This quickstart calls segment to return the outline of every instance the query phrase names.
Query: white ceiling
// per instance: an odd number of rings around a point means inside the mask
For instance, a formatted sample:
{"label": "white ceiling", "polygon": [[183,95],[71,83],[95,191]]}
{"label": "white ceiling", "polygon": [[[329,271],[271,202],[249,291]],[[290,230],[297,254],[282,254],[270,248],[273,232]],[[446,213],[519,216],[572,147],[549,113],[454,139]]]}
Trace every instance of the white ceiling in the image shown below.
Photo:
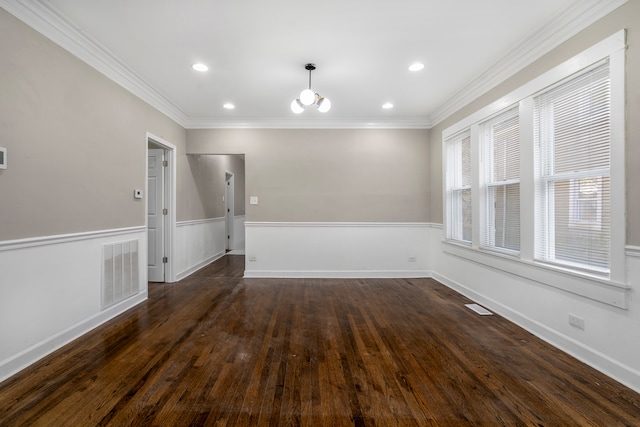
{"label": "white ceiling", "polygon": [[[188,128],[205,127],[429,127],[613,9],[624,0],[321,0],[313,2],[302,0],[84,0],[0,0],[0,5]],[[312,73],[312,88],[332,101],[333,108],[325,115],[312,109],[295,116],[288,106],[308,84],[308,74],[303,65],[313,61],[318,69]],[[209,65],[209,71],[201,74],[190,67],[198,61]],[[406,68],[415,61],[426,64],[423,71],[412,73]],[[386,101],[395,104],[391,111],[380,108]],[[227,101],[237,106],[233,111],[222,108]]]}

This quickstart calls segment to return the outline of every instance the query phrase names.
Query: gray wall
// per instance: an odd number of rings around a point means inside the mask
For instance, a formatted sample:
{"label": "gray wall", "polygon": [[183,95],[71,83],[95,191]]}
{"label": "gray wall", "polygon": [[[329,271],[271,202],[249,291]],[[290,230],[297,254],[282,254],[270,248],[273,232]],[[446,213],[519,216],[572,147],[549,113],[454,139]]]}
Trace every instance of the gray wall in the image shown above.
{"label": "gray wall", "polygon": [[[133,200],[133,188],[145,188],[146,131],[150,132],[178,146],[178,182],[184,182],[186,162],[185,149],[186,133],[182,127],[4,11],[0,8],[0,145],[8,149],[8,169],[0,172],[0,240],[7,240],[145,225],[144,201]],[[185,198],[194,194],[182,185],[183,192],[178,194],[178,206],[185,203]]]}
{"label": "gray wall", "polygon": [[190,197],[188,206],[181,206],[180,214],[184,216],[189,213],[192,219],[220,218],[225,216],[225,202],[222,198],[225,194],[225,172],[234,173],[234,212],[235,216],[245,215],[244,166],[244,160],[241,156],[233,155],[187,155],[192,183],[197,191],[197,197]]}
{"label": "gray wall", "polygon": [[187,130],[188,153],[245,153],[246,177],[246,198],[257,195],[259,202],[258,206],[247,204],[246,213],[248,221],[337,222],[429,222],[429,155],[428,130],[318,130],[236,129],[232,130]]}
{"label": "gray wall", "polygon": [[465,117],[505,95],[543,73],[621,29],[626,28],[628,45],[626,69],[627,107],[626,135],[627,211],[627,244],[640,245],[640,186],[636,184],[640,181],[640,119],[640,36],[640,0],[630,0],[626,4],[558,47],[498,86],[450,116],[430,130],[431,156],[430,175],[431,195],[430,206],[430,217],[432,222],[443,223],[442,196],[442,131]]}

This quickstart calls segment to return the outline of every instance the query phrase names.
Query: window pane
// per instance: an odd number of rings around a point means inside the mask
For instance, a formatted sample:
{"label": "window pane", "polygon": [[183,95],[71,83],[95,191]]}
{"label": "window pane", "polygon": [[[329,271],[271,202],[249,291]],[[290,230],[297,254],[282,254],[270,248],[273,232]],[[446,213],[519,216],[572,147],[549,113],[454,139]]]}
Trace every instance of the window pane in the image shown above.
{"label": "window pane", "polygon": [[471,189],[464,189],[462,190],[454,190],[452,196],[452,234],[451,238],[470,242],[472,238],[472,217],[471,213],[472,209],[471,194]]}
{"label": "window pane", "polygon": [[520,247],[520,195],[519,184],[508,185],[489,188],[489,199],[494,207],[494,224],[490,224],[490,228],[489,232],[493,231],[493,246],[501,248],[519,251]]}
{"label": "window pane", "polygon": [[461,211],[462,219],[462,240],[471,242],[472,238],[472,207],[471,190],[467,189],[462,191],[462,207]]}
{"label": "window pane", "polygon": [[519,179],[520,156],[519,155],[519,118],[516,114],[514,117],[497,124],[492,127],[493,146],[493,182],[496,182],[513,179]]}
{"label": "window pane", "polygon": [[[555,234],[555,243],[553,248],[554,260],[580,264],[585,264],[600,268],[607,268],[609,264],[610,242],[610,229],[609,208],[610,202],[608,177],[598,177],[576,180],[565,180],[553,182],[555,226],[553,230]],[[582,198],[576,187],[587,182],[591,190],[588,198]]]}
{"label": "window pane", "polygon": [[461,163],[462,167],[461,174],[461,182],[463,186],[470,186],[472,181],[471,172],[471,140],[470,135],[461,141]]}

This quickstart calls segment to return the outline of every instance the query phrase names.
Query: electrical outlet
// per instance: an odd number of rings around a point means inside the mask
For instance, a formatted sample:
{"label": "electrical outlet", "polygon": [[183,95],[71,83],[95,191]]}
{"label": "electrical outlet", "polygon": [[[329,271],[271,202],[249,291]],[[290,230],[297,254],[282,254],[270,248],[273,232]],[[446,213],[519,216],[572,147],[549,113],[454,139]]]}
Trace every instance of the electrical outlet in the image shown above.
{"label": "electrical outlet", "polygon": [[409,256],[408,258],[408,262],[416,262],[416,257],[414,256]]}
{"label": "electrical outlet", "polygon": [[569,314],[569,324],[573,326],[582,330],[584,330],[585,326],[584,319],[580,317],[576,316],[572,314]]}
{"label": "electrical outlet", "polygon": [[249,256],[249,260],[250,262],[254,262],[256,261],[256,257],[254,256]]}

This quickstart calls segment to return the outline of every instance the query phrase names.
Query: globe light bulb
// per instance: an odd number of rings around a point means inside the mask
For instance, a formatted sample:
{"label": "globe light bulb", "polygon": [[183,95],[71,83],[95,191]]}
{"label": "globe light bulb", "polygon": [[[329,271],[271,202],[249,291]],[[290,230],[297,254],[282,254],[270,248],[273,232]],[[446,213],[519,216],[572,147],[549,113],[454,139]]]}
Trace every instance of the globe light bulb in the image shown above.
{"label": "globe light bulb", "polygon": [[302,103],[301,103],[299,99],[296,99],[292,101],[291,106],[291,111],[292,109],[293,113],[298,114],[302,113],[304,111],[304,107]]}
{"label": "globe light bulb", "polygon": [[315,92],[310,89],[304,89],[300,94],[299,100],[300,100],[303,105],[308,106],[312,105],[315,101],[316,100],[316,96]]}
{"label": "globe light bulb", "polygon": [[324,113],[330,110],[331,108],[331,101],[327,98],[320,97],[317,103],[318,107],[318,111]]}

